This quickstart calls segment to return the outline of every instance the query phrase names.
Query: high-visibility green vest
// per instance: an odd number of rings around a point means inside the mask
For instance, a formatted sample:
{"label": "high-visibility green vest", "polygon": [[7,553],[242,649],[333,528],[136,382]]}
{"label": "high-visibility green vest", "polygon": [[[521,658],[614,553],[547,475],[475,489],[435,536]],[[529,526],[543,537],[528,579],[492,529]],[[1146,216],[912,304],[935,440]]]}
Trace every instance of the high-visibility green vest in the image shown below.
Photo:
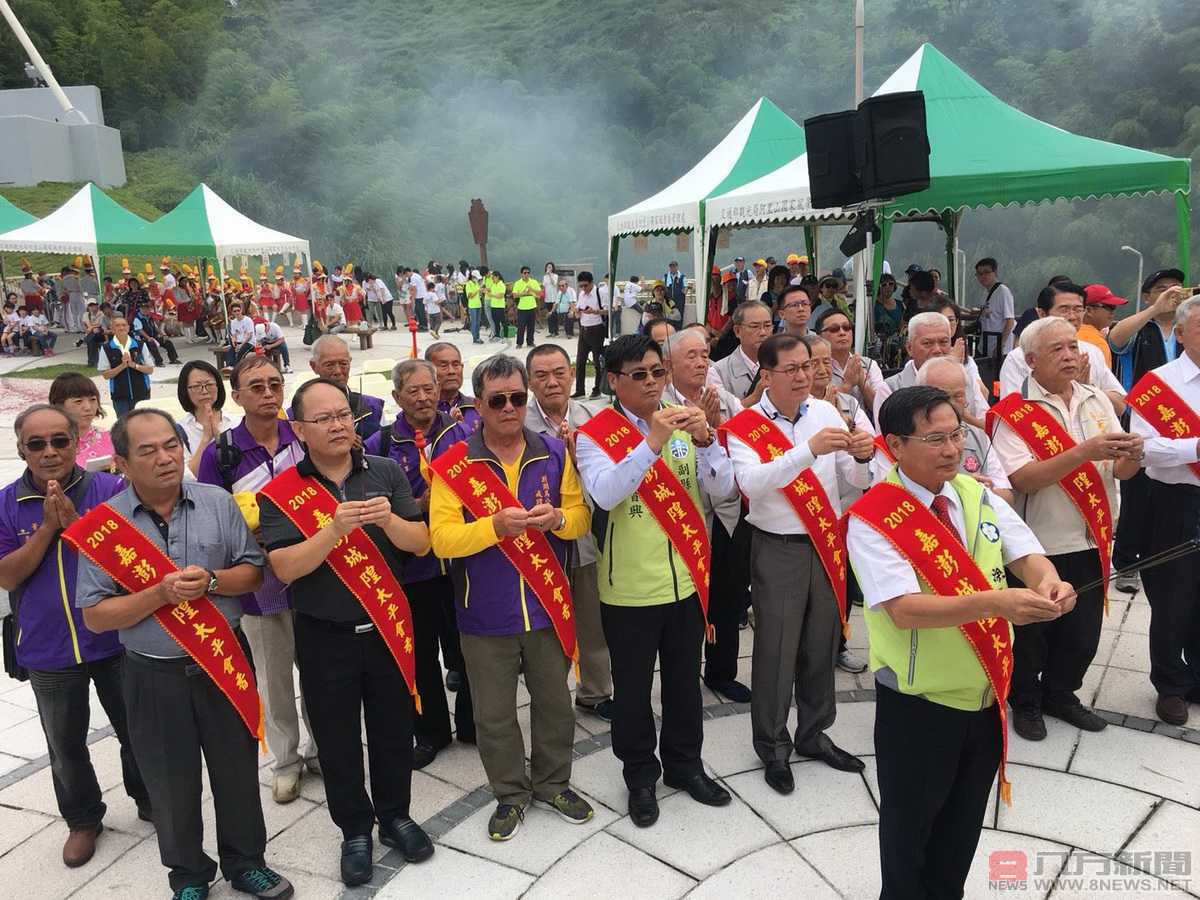
{"label": "high-visibility green vest", "polygon": [[506,305],[505,296],[507,288],[503,280],[494,278],[490,276],[485,283],[485,290],[488,296],[490,308],[504,308]]}
{"label": "high-visibility green vest", "polygon": [[470,308],[481,308],[482,305],[480,293],[480,287],[478,283],[469,279],[464,285],[467,307]]}
{"label": "high-visibility green vest", "polygon": [[512,289],[513,295],[516,299],[516,309],[521,310],[533,310],[537,308],[537,294],[541,287],[541,283],[529,277],[519,279],[513,283]]}

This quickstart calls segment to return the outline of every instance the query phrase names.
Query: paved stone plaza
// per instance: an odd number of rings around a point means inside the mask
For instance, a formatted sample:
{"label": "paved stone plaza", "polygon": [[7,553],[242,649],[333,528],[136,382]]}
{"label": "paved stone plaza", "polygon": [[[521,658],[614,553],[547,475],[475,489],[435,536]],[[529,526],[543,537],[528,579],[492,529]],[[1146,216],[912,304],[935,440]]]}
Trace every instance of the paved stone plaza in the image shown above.
{"label": "paved stone plaza", "polygon": [[[593,822],[574,827],[534,807],[514,840],[500,845],[487,840],[484,826],[492,805],[475,747],[454,743],[413,780],[413,817],[424,824],[439,845],[430,862],[405,867],[396,854],[377,844],[377,873],[371,885],[347,891],[337,879],[339,836],[328,817],[322,780],[306,776],[299,800],[281,807],[270,799],[270,757],[262,757],[261,794],[269,838],[267,862],[294,882],[298,897],[485,898],[582,896],[621,898],[875,897],[879,892],[876,828],[878,809],[872,734],[874,711],[871,677],[837,673],[838,718],[829,735],[843,748],[866,759],[863,775],[838,773],[817,762],[795,762],[796,792],[785,799],[767,788],[751,746],[748,708],[723,702],[706,689],[705,762],[734,796],[732,806],[712,810],[660,785],[661,819],[649,830],[636,829],[625,814],[625,790],[604,723],[583,713],[577,718],[574,784],[597,808]],[[1047,718],[1048,740],[1033,744],[1011,735],[1009,754],[1014,806],[990,803],[967,897],[1200,897],[1200,730],[1168,727],[1152,720],[1155,696],[1147,674],[1149,609],[1143,596],[1114,595],[1096,656],[1080,695],[1114,724],[1099,734],[1086,733]],[[46,749],[31,688],[0,676],[0,898],[162,898],[169,894],[152,827],[138,819],[121,786],[117,742],[94,699],[90,724],[93,759],[109,810],[95,858],[83,868],[68,871],[60,861],[66,826],[57,816]],[[4,371],[41,361],[0,359],[0,475],[6,483],[21,474],[10,424],[19,410],[45,396],[48,382],[3,378]],[[405,357],[408,333],[379,333],[375,349],[354,360]],[[308,353],[295,330],[290,388],[306,376]],[[154,396],[174,396],[177,367],[156,370]],[[854,610],[850,646],[864,652],[866,633],[860,610]],[[455,332],[469,368],[492,349],[473,345]],[[751,632],[743,631],[739,679],[749,684]],[[211,797],[205,792],[207,850],[216,853]],[[210,357],[205,348],[179,344],[183,358]],[[528,735],[528,695],[520,688],[521,720]],[[1024,883],[994,883],[1021,870],[1028,875]],[[241,897],[219,881],[212,897]],[[57,356],[53,362],[83,361],[82,350]],[[1193,726],[1200,726],[1200,709],[1193,705]]]}

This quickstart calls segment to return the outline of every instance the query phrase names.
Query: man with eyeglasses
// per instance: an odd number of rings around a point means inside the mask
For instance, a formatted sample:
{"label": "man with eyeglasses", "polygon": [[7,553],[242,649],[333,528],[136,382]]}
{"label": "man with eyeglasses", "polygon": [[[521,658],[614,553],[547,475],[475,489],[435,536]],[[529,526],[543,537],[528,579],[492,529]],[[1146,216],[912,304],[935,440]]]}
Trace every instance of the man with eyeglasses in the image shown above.
{"label": "man with eyeglasses", "polygon": [[715,387],[719,387],[739,398],[744,407],[749,407],[758,401],[765,387],[759,372],[758,349],[772,333],[773,321],[770,307],[760,301],[750,300],[739,304],[734,310],[732,317],[732,330],[738,341],[738,346],[732,353],[711,366],[707,378],[707,383]]}
{"label": "man with eyeglasses", "polygon": [[323,335],[314,342],[309,366],[317,376],[331,380],[343,386],[347,391],[355,418],[356,449],[361,449],[363,441],[379,430],[382,420],[384,401],[380,398],[352,391],[349,387],[351,360],[349,347],[343,340],[335,335]]}
{"label": "man with eyeglasses", "polygon": [[93,855],[106,810],[86,742],[90,712],[89,691],[92,684],[119,741],[124,788],[137,806],[139,818],[152,822],[150,800],[132,753],[122,692],[124,664],[122,648],[115,633],[90,631],[75,605],[77,552],[61,540],[61,532],[82,514],[125,489],[122,480],[108,473],[87,473],[75,463],[78,438],[77,424],[62,408],[37,403],[19,414],[15,423],[18,456],[27,463],[23,475],[0,492],[0,588],[8,591],[15,641],[15,663],[28,672],[51,760],[51,775],[59,812],[70,830],[61,855],[67,867],[84,865]]}
{"label": "man with eyeglasses", "polygon": [[576,374],[575,392],[571,395],[571,399],[581,399],[584,395],[588,358],[592,359],[595,371],[591,399],[599,398],[605,338],[607,333],[605,324],[609,311],[594,283],[593,274],[588,271],[581,271],[577,277],[577,292],[574,310],[580,325],[575,362]]}
{"label": "man with eyeglasses", "polygon": [[424,358],[435,366],[439,392],[437,411],[457,421],[461,421],[468,431],[473,431],[478,425],[480,418],[473,398],[462,393],[463,375],[463,363],[461,353],[453,343],[439,341],[432,344],[425,350]]}
{"label": "man with eyeglasses", "polygon": [[[879,839],[883,898],[960,896],[976,850],[991,787],[1000,767],[1000,795],[1011,797],[1003,762],[1007,691],[1012,669],[1012,624],[1054,621],[1074,608],[1073,588],[1061,580],[1033,533],[1014,511],[981,483],[958,472],[963,439],[962,421],[946,392],[929,386],[898,389],[883,404],[878,424],[897,465],[849,509],[847,544],[851,563],[863,592],[876,697],[874,737],[880,794]],[[1005,566],[1030,587],[1006,588]]]}
{"label": "man with eyeglasses", "polygon": [[[343,385],[320,377],[302,385],[293,397],[293,427],[307,450],[303,459],[268,483],[259,494],[263,538],[272,570],[293,588],[296,656],[312,729],[318,744],[330,816],[343,835],[340,866],[342,880],[348,887],[368,882],[373,874],[373,827],[378,820],[381,843],[398,849],[408,863],[424,861],[435,851],[427,835],[410,817],[415,685],[411,608],[397,577],[429,548],[428,532],[403,470],[390,458],[363,455],[356,447],[353,410]],[[365,786],[362,732],[364,716],[370,765],[370,797]]]}
{"label": "man with eyeglasses", "polygon": [[[666,785],[682,789],[698,802],[712,806],[728,805],[731,795],[705,773],[701,757],[703,738],[700,680],[700,643],[706,637],[711,561],[700,492],[726,498],[736,490],[729,460],[701,408],[662,405],[667,376],[659,346],[646,336],[630,335],[615,340],[606,350],[606,378],[615,395],[614,403],[587,422],[576,437],[576,454],[585,488],[598,508],[592,530],[600,541],[599,582],[602,620],[612,662],[614,689],[613,752],[622,761],[631,818],[639,828],[654,825],[660,813],[654,789],[661,774]],[[651,692],[656,660],[661,666],[662,733],[657,742],[661,760],[655,754],[656,738]]]}
{"label": "man with eyeglasses", "polygon": [[808,325],[811,315],[811,301],[807,293],[797,283],[788,285],[781,294],[778,308],[780,315],[779,333],[783,333],[802,338],[809,333]]}
{"label": "man with eyeglasses", "polygon": [[[516,834],[532,800],[573,825],[592,820],[594,809],[570,787],[575,720],[567,678],[572,659],[578,657],[575,617],[565,569],[572,542],[587,533],[590,514],[571,455],[560,438],[536,433],[525,426],[528,380],[523,364],[500,353],[481,362],[473,371],[473,389],[483,424],[466,439],[445,450],[434,460],[430,518],[433,549],[438,556],[462,561],[465,587],[457,609],[461,645],[473,694],[478,748],[497,805],[486,827],[492,841],[507,841]],[[516,686],[521,675],[531,698],[530,768],[526,770],[524,737],[517,717]]]}
{"label": "man with eyeglasses", "polygon": [[[836,524],[841,514],[839,479],[864,490],[871,483],[869,466],[874,450],[873,433],[863,430],[849,430],[837,407],[811,396],[812,362],[807,344],[792,335],[774,335],[758,350],[766,389],[761,399],[724,425],[738,486],[750,505],[747,521],[753,530],[750,560],[755,621],[751,711],[754,749],[765,765],[764,779],[777,793],[788,794],[795,788],[789,761],[793,751],[845,772],[862,772],[865,764],[833,743],[825,732],[835,721],[834,668],[840,627],[847,621],[845,552]],[[794,736],[788,732],[788,719],[794,693],[798,719]]]}
{"label": "man with eyeglasses", "polygon": [[161,410],[141,407],[123,416],[112,429],[113,454],[130,487],[106,502],[112,513],[76,541],[96,557],[81,557],[76,605],[82,608],[85,624],[94,631],[117,630],[126,652],[124,694],[133,749],[152,801],[160,855],[176,900],[204,900],[219,866],[204,852],[201,755],[212,787],[220,871],[236,891],[278,900],[292,896],[292,885],[265,865],[266,830],[259,796],[258,763],[259,704],[249,649],[241,632],[239,595],[256,590],[262,579],[263,554],[230,495],[214,486],[184,481],[184,448],[173,419]]}
{"label": "man with eyeglasses", "polygon": [[[224,432],[203,451],[197,474],[199,482],[216,485],[232,494],[253,533],[259,534],[258,492],[277,475],[299,463],[305,452],[287,420],[277,417],[283,401],[283,375],[268,357],[251,354],[242,358],[229,376],[233,399],[245,412],[241,423]],[[242,624],[253,653],[260,692],[264,703],[265,737],[274,758],[272,792],[275,803],[288,804],[298,798],[304,767],[319,775],[318,751],[310,727],[307,747],[301,752],[299,722],[294,685],[295,643],[292,593],[267,564],[260,588],[239,598],[243,614]]]}
{"label": "man with eyeglasses", "polygon": [[[1019,345],[1032,368],[1020,394],[1004,398],[993,409],[995,450],[1018,493],[1017,507],[1061,576],[1076,584],[1094,584],[1108,575],[1109,547],[1119,510],[1116,480],[1130,478],[1141,469],[1143,438],[1124,431],[1108,397],[1098,388],[1074,382],[1079,363],[1079,346],[1074,326],[1064,319],[1049,317],[1036,321],[1022,332]],[[1096,587],[1080,596],[1073,611],[1051,624],[1037,623],[1016,627],[1012,703],[1014,731],[1027,740],[1040,741],[1047,736],[1043,713],[1086,731],[1102,731],[1108,723],[1082,704],[1076,695],[1098,648],[1104,609],[1104,587]]]}

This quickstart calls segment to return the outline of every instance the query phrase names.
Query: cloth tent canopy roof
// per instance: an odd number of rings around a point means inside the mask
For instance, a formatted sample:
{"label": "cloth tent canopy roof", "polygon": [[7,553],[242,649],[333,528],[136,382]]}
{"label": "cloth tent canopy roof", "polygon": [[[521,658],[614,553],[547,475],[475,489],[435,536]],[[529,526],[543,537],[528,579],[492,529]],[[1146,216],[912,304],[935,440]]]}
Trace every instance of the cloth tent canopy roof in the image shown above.
{"label": "cloth tent canopy roof", "polygon": [[8,231],[36,222],[36,217],[13,204],[4,198],[0,196],[0,235]]}
{"label": "cloth tent canopy roof", "polygon": [[726,136],[702,159],[677,181],[650,197],[609,218],[609,237],[639,234],[668,233],[692,230],[702,225],[702,203],[707,198],[742,185],[776,169],[805,151],[804,129],[766,97],[759,99]]}
{"label": "cloth tent canopy roof", "polygon": [[[929,189],[899,198],[885,207],[887,216],[932,214],[971,207],[1029,204],[1058,200],[1189,192],[1190,161],[1077,135],[1029,116],[997,98],[928,42],[898,68],[873,95],[919,90],[924,93],[931,150]],[[841,218],[841,210],[812,210],[806,156],[799,157],[757,179],[714,195],[705,202],[707,222],[716,225]]]}
{"label": "cloth tent canopy roof", "polygon": [[42,219],[0,234],[0,250],[15,252],[38,252],[74,255],[85,254],[98,258],[104,255],[122,252],[121,248],[147,225],[145,221],[122,207],[92,183],[83,187],[57,209]]}

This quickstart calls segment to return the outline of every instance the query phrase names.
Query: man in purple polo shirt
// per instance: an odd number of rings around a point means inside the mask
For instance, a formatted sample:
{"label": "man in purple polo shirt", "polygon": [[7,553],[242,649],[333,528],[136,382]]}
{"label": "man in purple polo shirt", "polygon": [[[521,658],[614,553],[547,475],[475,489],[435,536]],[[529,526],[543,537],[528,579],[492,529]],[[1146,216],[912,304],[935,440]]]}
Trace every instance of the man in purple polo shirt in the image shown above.
{"label": "man in purple polo shirt", "polygon": [[439,393],[437,408],[439,412],[463,423],[467,430],[463,438],[478,427],[480,417],[473,398],[462,393],[461,389],[463,381],[463,364],[461,354],[456,346],[447,342],[437,342],[427,347],[424,358],[435,366]]}
{"label": "man in purple polo shirt", "polygon": [[63,862],[70,867],[81,866],[92,857],[106,810],[87,747],[90,683],[95,682],[98,697],[120,742],[124,788],[137,805],[139,818],[152,822],[150,799],[130,749],[122,687],[124,654],[116,632],[93,633],[85,626],[81,611],[75,607],[77,554],[59,535],[76,517],[124,490],[123,480],[105,473],[87,473],[75,464],[78,435],[76,423],[61,408],[39,403],[22,412],[15,422],[19,456],[28,464],[24,475],[0,491],[0,586],[8,591],[16,620],[16,659],[29,673],[51,761],[52,780],[60,813],[69,825],[69,835],[63,849]]}
{"label": "man in purple polo shirt", "polygon": [[[270,358],[249,353],[238,362],[230,376],[232,398],[245,412],[242,422],[221,435],[203,451],[197,477],[200,482],[221,486],[232,493],[253,533],[259,532],[256,492],[279,473],[292,467],[305,453],[287,421],[278,417],[283,399],[283,377]],[[242,626],[250,644],[263,705],[267,745],[274,756],[273,799],[280,804],[292,802],[298,796],[304,767],[319,773],[315,740],[310,736],[307,748],[301,753],[293,669],[295,662],[294,619],[290,589],[276,578],[267,565],[260,590],[240,597],[243,613]]]}
{"label": "man in purple polo shirt", "polygon": [[[450,718],[438,655],[439,636],[447,669],[461,673],[463,669],[457,626],[454,620],[454,589],[446,563],[431,553],[408,560],[400,579],[411,604],[414,628],[417,688],[422,700],[422,711],[414,717],[413,769],[427,766],[452,739]],[[468,435],[462,423],[456,423],[437,409],[438,385],[434,364],[424,360],[403,360],[393,368],[393,396],[400,409],[397,419],[366,440],[364,450],[367,454],[390,457],[403,467],[413,495],[428,520],[428,472],[421,471],[415,433],[421,431],[427,460]],[[455,729],[461,742],[475,743],[475,729],[469,687],[460,675],[455,704]]]}

